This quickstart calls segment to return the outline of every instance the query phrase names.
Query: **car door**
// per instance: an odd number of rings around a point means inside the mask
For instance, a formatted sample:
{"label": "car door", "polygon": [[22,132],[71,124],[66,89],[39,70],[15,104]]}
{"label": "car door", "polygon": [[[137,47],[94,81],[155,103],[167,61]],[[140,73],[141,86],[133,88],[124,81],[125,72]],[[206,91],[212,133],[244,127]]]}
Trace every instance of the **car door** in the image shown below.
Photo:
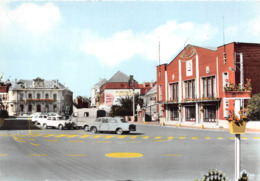
{"label": "car door", "polygon": [[108,120],[107,118],[102,118],[102,121],[99,128],[99,131],[109,131]]}
{"label": "car door", "polygon": [[117,120],[113,118],[111,119],[109,119],[108,122],[109,131],[115,131],[117,128]]}

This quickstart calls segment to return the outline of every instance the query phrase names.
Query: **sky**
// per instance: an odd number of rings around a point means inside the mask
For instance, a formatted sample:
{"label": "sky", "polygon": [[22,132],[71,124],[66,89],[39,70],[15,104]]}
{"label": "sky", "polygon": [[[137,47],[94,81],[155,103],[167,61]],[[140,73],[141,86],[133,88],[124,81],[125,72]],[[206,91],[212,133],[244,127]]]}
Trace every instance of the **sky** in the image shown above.
{"label": "sky", "polygon": [[91,96],[91,88],[103,78],[110,79],[118,70],[128,75],[132,75],[139,83],[156,81],[156,67],[159,63],[159,41],[160,43],[160,63],[168,63],[188,44],[199,46],[219,47],[225,43],[238,42],[260,43],[260,1],[139,1],[74,1],[46,0],[36,1],[32,0],[24,1],[16,0],[12,1],[0,0],[0,74],[4,74],[3,80],[25,79],[30,80],[39,77],[46,80],[58,80],[71,90],[74,96]]}

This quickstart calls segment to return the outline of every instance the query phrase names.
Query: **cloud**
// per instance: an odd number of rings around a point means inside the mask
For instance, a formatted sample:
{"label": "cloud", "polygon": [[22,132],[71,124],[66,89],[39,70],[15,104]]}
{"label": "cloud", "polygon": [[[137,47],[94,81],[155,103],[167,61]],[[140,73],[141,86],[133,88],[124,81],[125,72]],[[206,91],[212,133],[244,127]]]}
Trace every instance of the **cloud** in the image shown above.
{"label": "cloud", "polygon": [[110,66],[114,66],[135,56],[138,55],[152,61],[158,61],[159,50],[158,46],[160,40],[160,58],[162,62],[169,62],[173,57],[180,49],[184,47],[184,43],[189,39],[189,42],[197,45],[202,43],[206,41],[215,36],[217,32],[216,28],[215,28],[208,24],[198,24],[190,22],[180,23],[176,21],[169,21],[148,32],[134,32],[130,30],[120,32],[116,32],[109,37],[105,37],[90,31],[85,32],[82,41],[80,45],[80,50],[84,52],[87,55],[94,56],[102,64]]}
{"label": "cloud", "polygon": [[30,33],[40,33],[47,32],[61,21],[61,16],[59,8],[52,3],[47,3],[42,5],[38,5],[33,3],[24,3],[14,9],[10,9],[5,1],[0,2],[0,27],[6,29],[11,28],[15,28],[19,30],[26,31]]}

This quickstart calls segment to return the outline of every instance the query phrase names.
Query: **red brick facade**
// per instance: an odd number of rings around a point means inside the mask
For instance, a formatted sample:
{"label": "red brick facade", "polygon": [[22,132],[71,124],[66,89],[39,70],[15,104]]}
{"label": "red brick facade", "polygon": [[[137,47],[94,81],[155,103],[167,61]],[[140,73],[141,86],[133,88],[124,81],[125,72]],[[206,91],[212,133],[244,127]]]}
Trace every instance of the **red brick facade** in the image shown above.
{"label": "red brick facade", "polygon": [[[210,48],[205,48],[189,45],[176,56],[170,63],[157,66],[157,83],[158,111],[161,117],[166,118],[166,121],[193,122],[199,123],[208,122],[217,122],[220,120],[225,120],[225,118],[228,114],[228,110],[233,109],[238,109],[238,107],[246,105],[247,101],[251,96],[260,92],[260,71],[260,44],[242,43],[238,43],[234,42],[214,49]],[[249,87],[248,79],[251,79],[251,90]],[[233,84],[238,85],[233,89],[229,89]]]}

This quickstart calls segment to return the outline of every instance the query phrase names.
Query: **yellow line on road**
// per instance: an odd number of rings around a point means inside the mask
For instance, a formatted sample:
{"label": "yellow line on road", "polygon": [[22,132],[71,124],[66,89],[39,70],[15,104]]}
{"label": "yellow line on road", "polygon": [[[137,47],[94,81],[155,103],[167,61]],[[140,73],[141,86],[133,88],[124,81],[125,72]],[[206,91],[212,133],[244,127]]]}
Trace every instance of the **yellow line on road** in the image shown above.
{"label": "yellow line on road", "polygon": [[169,139],[165,139],[163,140],[154,140],[152,141],[156,142],[169,141],[171,141]]}
{"label": "yellow line on road", "polygon": [[54,136],[58,138],[59,137],[64,137],[68,135],[65,134],[60,134],[62,135]]}
{"label": "yellow line on road", "polygon": [[66,137],[71,138],[79,136],[80,135],[73,135],[69,136]]}
{"label": "yellow line on road", "polygon": [[16,141],[25,143],[27,141],[22,141],[18,139],[20,138],[13,136],[15,137],[13,137]]}
{"label": "yellow line on road", "polygon": [[171,136],[167,138],[170,140],[174,139],[174,136]]}
{"label": "yellow line on road", "polygon": [[48,156],[45,154],[30,154],[27,156]]}
{"label": "yellow line on road", "polygon": [[39,144],[31,143],[30,142],[31,145],[36,146],[41,146]]}
{"label": "yellow line on road", "polygon": [[57,142],[59,140],[44,140],[46,141],[53,142]]}
{"label": "yellow line on road", "polygon": [[106,139],[108,139],[116,136],[112,135],[110,136],[105,136]]}
{"label": "yellow line on road", "polygon": [[180,137],[178,138],[180,139],[186,139],[186,136],[182,136]]}
{"label": "yellow line on road", "polygon": [[126,137],[128,136],[117,136],[117,138],[121,139]]}
{"label": "yellow line on road", "polygon": [[161,136],[157,136],[153,139],[161,139],[162,137]]}
{"label": "yellow line on road", "polygon": [[138,137],[139,136],[132,136],[129,138],[134,139]]}
{"label": "yellow line on road", "polygon": [[85,134],[87,135],[80,136],[80,138],[85,138],[91,136],[89,135]]}
{"label": "yellow line on road", "polygon": [[204,137],[204,139],[208,139],[207,140],[211,139],[211,137]]}
{"label": "yellow line on road", "polygon": [[229,139],[234,140],[234,137],[229,137]]}
{"label": "yellow line on road", "polygon": [[48,137],[55,136],[55,134],[50,134],[43,136],[44,137]]}
{"label": "yellow line on road", "polygon": [[193,141],[194,140],[198,139],[198,137],[192,137]]}
{"label": "yellow line on road", "polygon": [[79,130],[76,131],[79,132],[81,134],[85,135],[86,133]]}
{"label": "yellow line on road", "polygon": [[252,137],[257,140],[260,139],[260,137]]}
{"label": "yellow line on road", "polygon": [[85,142],[81,140],[75,140],[73,141],[68,141],[71,142]]}
{"label": "yellow line on road", "polygon": [[223,138],[224,137],[219,137],[216,139],[222,140]]}
{"label": "yellow line on road", "polygon": [[0,154],[0,156],[7,156],[9,154]]}
{"label": "yellow line on road", "polygon": [[248,140],[248,137],[241,137],[241,139],[246,140]]}
{"label": "yellow line on road", "polygon": [[32,134],[34,135],[30,135],[33,137],[41,136],[43,134]]}
{"label": "yellow line on road", "polygon": [[162,156],[183,156],[180,154],[165,154]]}
{"label": "yellow line on road", "polygon": [[100,135],[95,135],[91,137],[95,138],[100,138],[102,136]]}
{"label": "yellow line on road", "polygon": [[67,155],[67,156],[72,157],[76,156],[75,157],[83,156],[87,156],[84,154],[82,155]]}
{"label": "yellow line on road", "polygon": [[149,136],[143,136],[143,139],[149,139]]}
{"label": "yellow line on road", "polygon": [[35,139],[23,138],[18,138],[21,140],[29,140],[34,141]]}

